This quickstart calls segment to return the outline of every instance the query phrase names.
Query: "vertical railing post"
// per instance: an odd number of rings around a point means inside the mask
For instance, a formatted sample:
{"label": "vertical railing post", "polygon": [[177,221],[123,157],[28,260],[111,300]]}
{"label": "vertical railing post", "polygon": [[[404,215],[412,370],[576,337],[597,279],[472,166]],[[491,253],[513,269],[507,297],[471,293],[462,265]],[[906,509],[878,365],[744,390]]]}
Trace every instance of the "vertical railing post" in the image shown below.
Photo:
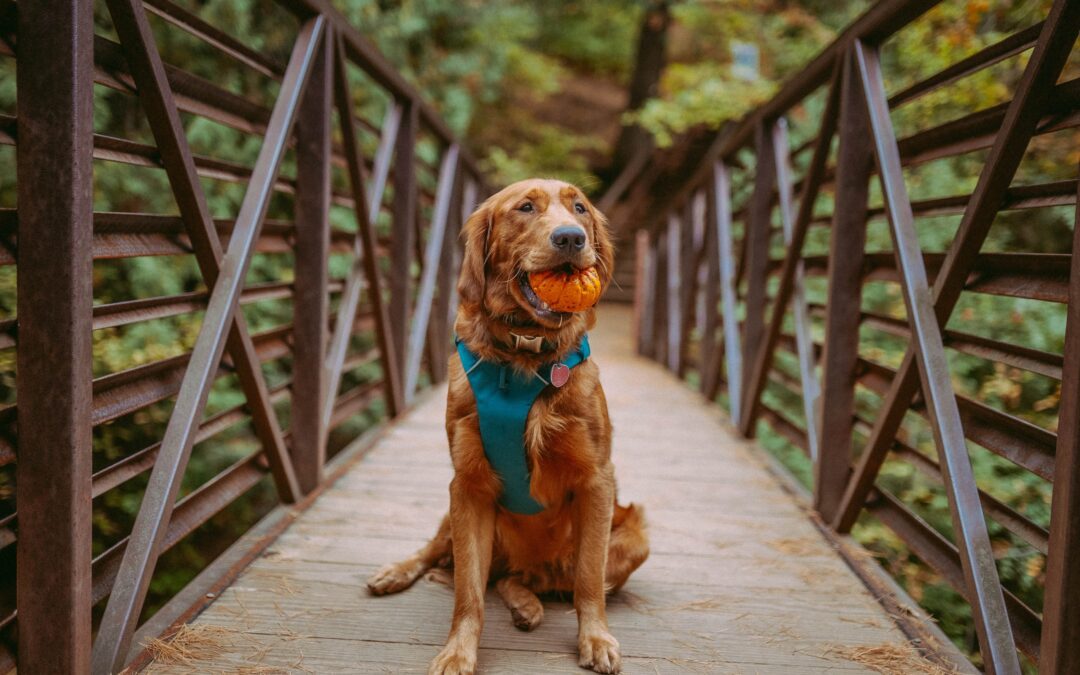
{"label": "vertical railing post", "polygon": [[827,522],[833,519],[839,506],[850,473],[855,386],[857,376],[858,350],[869,181],[874,163],[868,140],[870,134],[867,113],[850,59],[845,57],[841,84],[835,206],[830,243],[828,274],[828,294],[823,362],[819,456],[814,464],[814,506]]}
{"label": "vertical railing post", "polygon": [[329,35],[322,43],[298,112],[296,154],[297,161],[295,265],[293,338],[294,348],[291,411],[292,451],[296,476],[301,490],[307,494],[320,483],[325,459],[327,430],[323,413],[327,391],[328,376],[325,362],[328,334],[328,274],[330,182],[330,159],[333,57],[334,41]]}
{"label": "vertical railing post", "polygon": [[452,260],[452,264],[448,272],[450,280],[446,288],[448,294],[446,312],[447,320],[453,330],[457,313],[459,297],[457,292],[456,285],[461,266],[463,254],[460,235],[462,225],[470,216],[477,205],[477,197],[478,189],[476,177],[470,174],[463,176],[455,237],[450,241]]}
{"label": "vertical railing post", "polygon": [[[737,424],[741,418],[741,405],[743,369],[743,356],[737,312],[738,305],[737,288],[737,267],[732,227],[731,192],[729,171],[726,163],[721,160],[714,165],[712,191],[715,198],[714,220],[710,225],[716,232],[715,246],[719,257],[719,278],[721,299],[725,366],[727,375],[730,420]],[[718,372],[719,362],[715,366]]]}
{"label": "vertical railing post", "polygon": [[439,173],[436,200],[434,207],[430,231],[424,254],[423,270],[416,306],[416,314],[412,325],[406,354],[405,395],[407,404],[413,401],[421,367],[422,353],[426,343],[431,341],[428,331],[445,235],[450,214],[451,201],[456,178],[459,149],[454,143],[444,152]]}
{"label": "vertical railing post", "polygon": [[390,102],[383,121],[369,189],[365,190],[363,160],[356,133],[351,90],[347,74],[347,60],[340,35],[335,46],[334,89],[343,147],[349,175],[349,183],[354,200],[357,231],[353,244],[353,265],[346,278],[339,302],[335,326],[331,337],[326,360],[328,371],[323,416],[327,427],[334,411],[338,388],[351,337],[363,284],[366,280],[368,299],[375,322],[376,343],[381,357],[384,392],[388,416],[394,417],[404,410],[404,399],[397,356],[397,346],[390,334],[389,313],[383,291],[382,277],[376,260],[377,240],[375,224],[381,208],[393,150],[401,118],[401,106],[395,101]]}
{"label": "vertical railing post", "polygon": [[852,46],[852,70],[857,69],[862,96],[867,109],[878,177],[893,244],[893,252],[905,305],[912,349],[939,460],[939,466],[948,498],[954,531],[980,649],[988,672],[996,675],[1019,674],[1021,670],[1010,621],[968,450],[955,392],[948,369],[940,320],[935,313],[922,250],[919,244],[912,207],[904,178],[899,148],[888,105],[878,48],[855,40]]}
{"label": "vertical railing post", "polygon": [[667,329],[668,321],[669,284],[668,268],[670,256],[669,252],[667,230],[659,227],[656,235],[654,277],[653,285],[655,294],[653,324],[653,337],[652,358],[662,364],[667,364],[667,349],[668,339]]}
{"label": "vertical railing post", "polygon": [[450,203],[445,235],[443,239],[438,268],[437,294],[429,333],[436,349],[436,357],[430,365],[432,378],[434,382],[443,382],[447,377],[451,340],[451,335],[449,309],[452,296],[456,294],[456,272],[454,261],[458,234],[462,223],[461,213],[463,192],[466,179],[464,172],[460,170],[456,172]]}
{"label": "vertical railing post", "polygon": [[693,205],[694,199],[692,195],[685,200],[679,219],[680,225],[680,261],[679,298],[680,305],[679,354],[676,374],[682,379],[685,375],[695,314],[695,296],[697,276],[697,258],[694,245]]}
{"label": "vertical railing post", "polygon": [[16,469],[18,526],[16,587],[19,625],[18,670],[27,673],[82,673],[90,670],[91,632],[91,555],[92,245],[93,3],[89,0],[39,0],[18,4],[18,141],[17,164],[18,202],[18,460]]}
{"label": "vertical railing post", "polygon": [[682,229],[681,217],[674,212],[668,215],[667,232],[667,265],[666,269],[667,313],[667,331],[666,360],[668,368],[676,373],[681,373],[682,363],[682,330],[683,326],[682,315],[682,292],[683,262],[681,233]]}
{"label": "vertical railing post", "polygon": [[636,349],[639,354],[645,355],[651,334],[652,319],[651,310],[651,300],[653,293],[651,270],[651,250],[649,232],[643,228],[636,232],[635,239],[634,313],[634,337]]}
{"label": "vertical railing post", "polygon": [[705,248],[702,300],[703,309],[701,343],[701,375],[700,390],[707,399],[714,400],[719,387],[722,338],[717,339],[717,326],[719,317],[720,287],[720,269],[719,250],[716,244],[718,234],[714,225],[717,206],[716,192],[708,182],[703,190],[705,206],[701,215],[703,229],[701,245]]}
{"label": "vertical railing post", "polygon": [[405,101],[402,119],[396,141],[393,170],[393,226],[392,230],[389,315],[392,341],[401,347],[396,354],[399,380],[404,383],[405,379],[406,344],[411,310],[411,277],[416,248],[417,189],[415,159],[416,142],[419,123],[419,107],[414,101]]}
{"label": "vertical railing post", "polygon": [[[755,154],[756,158],[755,181],[746,222],[746,258],[745,262],[747,289],[745,301],[746,315],[742,336],[745,363],[754,364],[757,358],[757,351],[761,347],[765,331],[766,294],[773,199],[776,177],[773,139],[768,125],[764,121],[756,128]],[[742,434],[753,437],[754,430],[745,424],[747,413],[752,406],[750,401],[742,400],[741,411],[743,417],[740,421]],[[753,368],[746,368],[743,372],[742,389],[744,400],[753,389]]]}
{"label": "vertical railing post", "polygon": [[[796,342],[807,444],[811,460],[816,462],[818,457],[818,408],[820,385],[817,378],[816,367],[817,362],[811,334],[811,321],[805,295],[804,268],[802,257],[802,242],[795,242],[796,234],[795,212],[786,118],[779,118],[772,126],[778,201],[779,202],[784,245],[788,249],[785,263],[793,266],[790,293],[786,294],[777,289],[773,304],[773,315],[764,349],[775,350],[775,342],[772,336],[775,323],[783,320],[787,302],[790,302]],[[785,294],[790,298],[786,303]]]}
{"label": "vertical railing post", "polygon": [[1080,673],[1080,663],[1076,651],[1080,641],[1080,556],[1076,553],[1080,542],[1080,193],[1078,195],[1072,254],[1067,323],[1065,340],[1057,439],[1046,579],[1044,592],[1043,625],[1041,648],[1040,672],[1058,675],[1075,675]]}

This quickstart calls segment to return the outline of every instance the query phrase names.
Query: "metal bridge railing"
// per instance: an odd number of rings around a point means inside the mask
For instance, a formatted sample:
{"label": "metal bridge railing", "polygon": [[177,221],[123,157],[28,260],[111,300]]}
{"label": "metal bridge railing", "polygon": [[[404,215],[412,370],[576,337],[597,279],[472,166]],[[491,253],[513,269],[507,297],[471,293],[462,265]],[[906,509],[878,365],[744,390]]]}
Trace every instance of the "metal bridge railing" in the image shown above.
{"label": "metal bridge railing", "polygon": [[[17,401],[0,411],[0,470],[16,473],[17,491],[0,516],[0,556],[17,546],[17,573],[0,581],[0,671],[15,665],[14,628],[18,623],[17,662],[22,673],[113,672],[124,667],[159,557],[271,474],[280,502],[292,503],[321,485],[329,433],[360,413],[393,417],[409,404],[424,372],[432,382],[444,379],[454,294],[456,230],[484,186],[475,165],[434,111],[325,0],[283,0],[280,30],[295,35],[287,62],[251,46],[169,0],[107,0],[108,17],[118,41],[95,25],[91,0],[0,2],[0,59],[13,60],[17,74],[17,109],[0,117],[0,144],[17,146],[17,208],[0,209],[1,265],[17,266],[17,314],[3,321],[0,348],[17,354]],[[200,313],[202,322],[191,349],[95,377],[92,370],[94,332]],[[95,302],[95,266],[149,256],[173,256],[178,265],[194,256],[206,289],[175,295]],[[165,172],[177,213],[94,213],[95,171],[110,163]],[[276,96],[270,105],[165,62],[155,39],[156,30],[180,31]],[[258,450],[181,492],[193,446],[249,421],[259,441]],[[91,515],[110,491],[138,486],[145,481],[134,526],[93,556]],[[257,139],[261,147],[253,164],[192,152],[183,118],[204,120]],[[139,414],[173,400],[163,434],[111,461],[96,452],[95,435],[106,424],[140,428]],[[129,114],[143,116],[153,142],[94,133],[95,86]],[[212,217],[206,191],[231,183],[244,187],[238,210],[226,218]],[[244,309],[268,301],[283,303],[287,319],[269,330],[251,331]],[[205,414],[209,391],[234,376],[247,403]],[[245,284],[254,257],[277,255],[285,262],[278,278]],[[356,230],[331,227],[331,209],[348,214]],[[346,258],[347,275],[330,278],[328,260]],[[93,607],[101,616],[91,651]],[[268,367],[287,372],[270,386]]]}
{"label": "metal bridge railing", "polygon": [[[722,133],[660,218],[637,234],[637,305],[639,350],[681,375],[694,373],[708,399],[724,393],[734,424],[749,438],[764,424],[806,453],[812,461],[814,505],[831,528],[847,533],[864,510],[872,513],[970,603],[981,656],[990,672],[1020,672],[1019,649],[1047,673],[1080,672],[1080,555],[1080,305],[1080,228],[1074,227],[1072,254],[982,250],[999,212],[1076,205],[1077,178],[1042,184],[1011,185],[1032,139],[1075,146],[1080,116],[1080,81],[1061,78],[1080,31],[1080,1],[1057,0],[1041,21],[907,86],[888,87],[880,59],[891,38],[939,4],[934,0],[896,0],[877,3],[771,100]],[[1061,354],[946,327],[959,300],[972,293],[1064,305],[1068,325]],[[1057,426],[1042,425],[955,391],[950,361],[961,354],[1061,382]],[[1022,53],[1028,57],[1009,101],[901,135],[893,127],[897,111],[939,89]],[[990,485],[978,485],[969,456],[970,443],[1053,485],[1049,527],[1001,502]],[[1041,612],[1001,585],[987,522],[1008,533],[1010,544],[1045,554],[1046,572]],[[952,530],[944,535],[876,478],[886,459],[906,463],[946,489]],[[971,155],[971,193],[912,200],[905,172]],[[916,227],[924,218],[958,216],[957,231],[945,251],[923,251]],[[891,315],[864,309],[864,293],[870,283],[888,283],[903,300],[903,310]],[[905,352],[898,366],[867,350],[868,334],[898,337]],[[916,448],[902,426],[905,416],[922,420],[932,433],[936,455]],[[867,253],[867,227],[885,219],[893,249]],[[810,139],[792,149],[786,119],[800,118]],[[819,253],[806,252],[809,239],[816,240]]]}

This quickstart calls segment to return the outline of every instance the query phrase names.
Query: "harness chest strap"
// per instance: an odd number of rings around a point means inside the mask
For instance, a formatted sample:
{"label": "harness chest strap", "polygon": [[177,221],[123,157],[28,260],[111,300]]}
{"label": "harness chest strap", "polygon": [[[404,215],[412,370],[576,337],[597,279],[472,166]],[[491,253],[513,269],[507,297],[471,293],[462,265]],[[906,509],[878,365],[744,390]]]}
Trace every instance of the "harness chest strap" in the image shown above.
{"label": "harness chest strap", "polygon": [[530,476],[525,451],[525,427],[529,412],[539,394],[551,383],[552,369],[573,368],[585,361],[591,355],[587,334],[576,350],[561,361],[543,365],[535,375],[525,375],[517,372],[507,364],[484,361],[468,350],[462,341],[456,340],[458,353],[475,397],[484,452],[492,467],[500,476],[502,483],[501,505],[511,512],[528,515],[539,513],[545,508],[533,499],[530,493]]}

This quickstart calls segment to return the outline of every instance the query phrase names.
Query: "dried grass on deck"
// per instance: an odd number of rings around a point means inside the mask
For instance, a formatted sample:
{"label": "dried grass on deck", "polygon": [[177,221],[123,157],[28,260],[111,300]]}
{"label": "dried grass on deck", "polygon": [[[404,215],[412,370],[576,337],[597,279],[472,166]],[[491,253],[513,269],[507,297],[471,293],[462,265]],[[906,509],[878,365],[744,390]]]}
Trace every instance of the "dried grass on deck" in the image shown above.
{"label": "dried grass on deck", "polygon": [[899,643],[885,643],[871,646],[834,646],[827,649],[826,656],[835,656],[856,663],[874,671],[886,675],[948,675],[959,671],[947,669],[924,658],[910,645]]}
{"label": "dried grass on deck", "polygon": [[152,658],[151,664],[175,665],[177,664],[192,665],[195,661],[214,658],[225,654],[235,631],[224,627],[205,624],[184,624],[171,634],[150,640],[145,645]]}

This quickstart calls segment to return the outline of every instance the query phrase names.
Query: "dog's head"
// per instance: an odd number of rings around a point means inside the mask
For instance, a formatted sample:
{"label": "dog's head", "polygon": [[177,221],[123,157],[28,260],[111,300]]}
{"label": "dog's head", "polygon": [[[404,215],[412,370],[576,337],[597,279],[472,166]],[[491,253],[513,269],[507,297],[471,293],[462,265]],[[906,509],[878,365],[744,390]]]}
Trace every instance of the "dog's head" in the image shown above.
{"label": "dog's head", "polygon": [[593,312],[563,313],[546,308],[529,286],[528,274],[560,268],[596,268],[604,290],[610,281],[614,262],[614,250],[606,219],[576,186],[557,180],[531,179],[512,184],[486,200],[463,225],[464,255],[458,286],[461,303],[457,329],[462,338],[473,344],[478,323],[499,342],[508,343],[510,332],[541,336],[556,346],[574,346],[593,321]]}

